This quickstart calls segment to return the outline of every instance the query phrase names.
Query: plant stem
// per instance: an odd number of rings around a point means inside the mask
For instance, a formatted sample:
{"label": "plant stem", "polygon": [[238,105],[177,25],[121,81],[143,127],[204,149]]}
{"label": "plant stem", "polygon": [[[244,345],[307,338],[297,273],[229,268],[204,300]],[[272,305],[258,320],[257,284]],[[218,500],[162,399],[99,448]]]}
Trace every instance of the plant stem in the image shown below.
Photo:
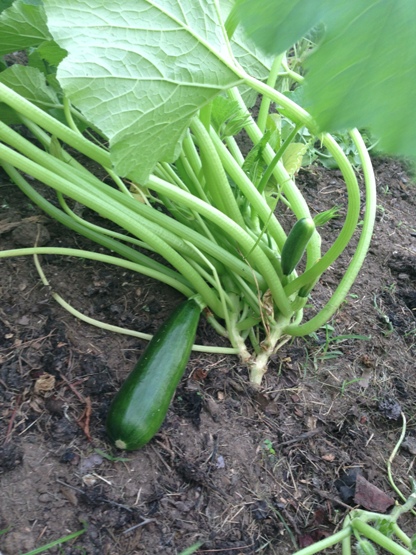
{"label": "plant stem", "polygon": [[202,167],[209,192],[212,198],[214,206],[228,216],[241,227],[245,230],[245,223],[235,199],[219,156],[214,146],[210,135],[207,129],[201,121],[194,117],[191,123],[191,128],[196,138],[200,150],[200,154],[202,162]]}
{"label": "plant stem", "polygon": [[[261,102],[258,116],[257,120],[257,124],[261,132],[264,134],[266,127],[267,118],[269,114],[270,107],[271,101],[269,96],[263,96]],[[267,81],[267,85],[274,88],[277,80],[280,69],[282,65],[282,62],[286,55],[285,52],[275,57],[273,62],[270,71]]]}
{"label": "plant stem", "polygon": [[284,316],[289,317],[292,313],[289,302],[283,291],[280,281],[276,279],[276,273],[272,265],[259,246],[255,246],[255,241],[239,226],[236,223],[214,207],[181,190],[172,188],[167,184],[154,176],[150,176],[147,186],[156,192],[164,194],[173,200],[180,202],[198,212],[213,223],[218,225],[222,229],[233,239],[239,244],[243,252],[247,257],[251,265],[261,274],[271,291],[277,307]]}
{"label": "plant stem", "polygon": [[153,278],[174,288],[183,294],[187,297],[193,296],[195,292],[178,281],[173,279],[166,275],[149,268],[127,260],[99,253],[77,249],[58,247],[30,247],[26,248],[12,249],[0,251],[0,259],[18,256],[37,255],[45,255],[50,254],[64,256],[77,257],[115,265],[147,276]]}
{"label": "plant stem", "polygon": [[411,552],[401,546],[368,524],[364,522],[359,519],[352,519],[351,522],[351,527],[356,531],[380,546],[394,555],[412,555]]}
{"label": "plant stem", "polygon": [[281,250],[286,239],[286,235],[278,220],[271,214],[271,210],[266,201],[253,184],[241,167],[227,149],[212,129],[211,135],[212,139],[221,159],[222,164],[230,177],[240,190],[251,206],[253,211],[255,212],[267,227],[267,231],[273,238]]}
{"label": "plant stem", "polygon": [[[376,184],[370,158],[362,138],[357,130],[352,130],[350,134],[357,148],[362,164],[366,188],[366,208],[361,235],[356,249],[351,261],[340,283],[327,304],[319,313],[308,322],[299,326],[288,326],[283,332],[295,336],[301,336],[308,335],[318,329],[326,323],[336,311],[344,300],[356,278],[361,267],[365,259],[370,244],[375,221],[376,207]],[[287,287],[289,290],[291,283]]]}
{"label": "plant stem", "polygon": [[[140,332],[105,323],[92,318],[80,312],[67,302],[57,293],[51,290],[51,295],[57,303],[75,317],[93,326],[115,333],[136,337],[144,340],[149,341],[153,338],[153,335]],[[195,344],[192,348],[193,351],[198,352],[222,354],[238,354],[238,349],[227,347],[208,346]],[[38,259],[38,255],[34,254],[35,264],[43,284],[48,287],[51,287],[42,269]]]}
{"label": "plant stem", "polygon": [[53,205],[35,190],[20,174],[14,167],[1,160],[1,164],[6,172],[23,193],[47,214],[60,223],[94,242],[103,246],[109,250],[115,252],[124,258],[134,263],[145,266],[155,271],[168,276],[173,280],[178,281],[191,290],[191,285],[181,274],[143,254],[117,241],[81,224],[73,219]]}
{"label": "plant stem", "polygon": [[25,116],[45,129],[50,133],[93,160],[105,167],[111,167],[111,162],[109,153],[97,146],[81,135],[63,124],[2,83],[0,83],[0,101],[4,102],[21,114]]}
{"label": "plant stem", "polygon": [[401,433],[399,439],[389,457],[387,464],[387,471],[390,484],[394,490],[399,496],[402,500],[406,502],[407,500],[403,493],[401,491],[396,485],[392,475],[392,464],[395,457],[405,437],[407,424],[405,413],[401,413],[403,423]]}
{"label": "plant stem", "polygon": [[267,370],[267,365],[271,356],[275,349],[276,345],[282,334],[282,330],[287,324],[287,319],[282,318],[278,318],[276,322],[272,325],[270,330],[267,335],[266,339],[261,344],[261,351],[249,365],[250,375],[250,382],[256,385],[260,385],[263,377]]}
{"label": "plant stem", "polygon": [[[303,286],[312,283],[318,279],[341,254],[348,245],[354,233],[358,222],[360,211],[360,192],[357,180],[350,164],[343,152],[339,152],[337,142],[331,137],[327,135],[324,142],[327,148],[333,148],[333,157],[337,156],[337,162],[340,168],[343,168],[344,179],[347,186],[348,198],[348,205],[346,218],[343,226],[337,238],[325,254],[309,268],[300,276],[288,284],[285,290],[289,296],[298,290]],[[364,143],[362,143],[363,148],[357,148],[362,155],[363,168],[367,166],[368,176],[372,173],[371,160],[363,160],[367,153]],[[356,139],[361,138],[357,130]],[[367,189],[366,194],[370,193]]]}
{"label": "plant stem", "polygon": [[312,545],[297,551],[292,555],[313,555],[341,542],[346,538],[351,535],[351,528],[346,528],[324,539],[317,542]]}
{"label": "plant stem", "polygon": [[68,181],[42,167],[0,143],[0,159],[5,159],[16,167],[64,194],[69,196],[119,225],[140,238],[150,245],[191,282],[196,291],[201,294],[208,306],[221,317],[223,316],[221,303],[215,293],[184,258],[165,242],[163,235],[163,229],[159,229],[159,234],[154,233],[145,226],[137,224],[137,217],[132,210],[128,211],[122,204],[110,201],[103,195],[98,196],[90,188],[83,187],[82,183]]}

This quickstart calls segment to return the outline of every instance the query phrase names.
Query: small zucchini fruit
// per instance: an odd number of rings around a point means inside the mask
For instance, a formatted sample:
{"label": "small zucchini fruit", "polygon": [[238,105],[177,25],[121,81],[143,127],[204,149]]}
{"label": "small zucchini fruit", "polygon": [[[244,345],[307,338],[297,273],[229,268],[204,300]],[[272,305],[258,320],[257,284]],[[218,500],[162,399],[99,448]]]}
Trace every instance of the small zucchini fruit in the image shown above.
{"label": "small zucchini fruit", "polygon": [[145,349],[137,364],[125,381],[113,400],[108,413],[106,424],[107,434],[117,448],[125,450],[134,450],[146,445],[158,431],[164,420],[176,388],[186,368],[195,338],[201,310],[196,302],[191,299],[181,304],[161,326]]}
{"label": "small zucchini fruit", "polygon": [[283,246],[281,257],[281,266],[283,274],[287,276],[291,274],[297,266],[303,255],[308,243],[312,236],[315,230],[315,225],[313,219],[309,218],[302,218],[295,223],[290,232]]}

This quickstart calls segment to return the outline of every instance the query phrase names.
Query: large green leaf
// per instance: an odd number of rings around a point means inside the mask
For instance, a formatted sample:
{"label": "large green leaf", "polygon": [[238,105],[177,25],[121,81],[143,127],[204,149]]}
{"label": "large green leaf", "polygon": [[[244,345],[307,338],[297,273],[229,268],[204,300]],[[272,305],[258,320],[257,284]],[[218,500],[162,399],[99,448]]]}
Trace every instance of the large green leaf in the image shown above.
{"label": "large green leaf", "polygon": [[321,21],[330,0],[237,0],[235,9],[247,32],[257,44],[267,52],[276,54],[283,53],[310,30],[314,26]]}
{"label": "large green leaf", "polygon": [[58,78],[64,90],[75,106],[109,137],[113,162],[118,172],[144,182],[158,161],[172,161],[179,153],[178,146],[192,116],[219,92],[242,81],[234,69],[234,61],[214,0],[114,0],[106,4],[100,0],[72,0],[69,5],[59,0],[44,0],[49,29],[55,41],[69,53],[58,69]]}
{"label": "large green leaf", "polygon": [[330,18],[324,40],[309,61],[306,92],[310,102],[310,110],[322,128],[328,131],[342,130],[354,127],[369,127],[381,140],[380,147],[392,154],[416,157],[416,132],[413,117],[416,100],[416,2],[412,0],[380,0],[350,1],[344,5],[342,20],[334,9],[328,14]]}
{"label": "large green leaf", "polygon": [[321,42],[308,61],[305,87],[307,107],[317,120],[322,130],[338,131],[353,127],[367,127],[381,139],[381,145],[388,153],[416,157],[416,134],[412,116],[416,98],[416,2],[412,0],[300,0],[238,0],[238,10],[247,31],[259,45],[271,52],[280,52],[293,44],[313,26],[319,23],[325,24],[325,32]]}
{"label": "large green leaf", "polygon": [[13,4],[2,11],[0,17],[0,56],[9,53],[30,48],[28,47],[36,46],[45,40],[49,40],[50,36],[46,25],[45,14],[40,0],[16,0]]}

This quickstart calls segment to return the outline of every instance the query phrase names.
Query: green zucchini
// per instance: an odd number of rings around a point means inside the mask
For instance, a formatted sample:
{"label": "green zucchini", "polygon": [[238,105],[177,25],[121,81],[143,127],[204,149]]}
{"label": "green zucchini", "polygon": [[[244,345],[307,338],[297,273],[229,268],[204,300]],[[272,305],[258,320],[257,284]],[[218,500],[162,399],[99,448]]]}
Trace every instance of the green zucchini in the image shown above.
{"label": "green zucchini", "polygon": [[283,246],[281,257],[281,266],[283,274],[286,276],[290,275],[294,270],[303,256],[305,249],[315,230],[315,225],[313,219],[309,218],[302,218],[295,223],[290,232]]}
{"label": "green zucchini", "polygon": [[201,310],[197,303],[192,300],[187,300],[178,307],[156,333],[144,351],[137,364],[124,383],[112,402],[107,418],[106,425],[107,434],[118,449],[129,450],[138,449],[151,440],[163,423],[176,388],[186,368],[195,338]]}

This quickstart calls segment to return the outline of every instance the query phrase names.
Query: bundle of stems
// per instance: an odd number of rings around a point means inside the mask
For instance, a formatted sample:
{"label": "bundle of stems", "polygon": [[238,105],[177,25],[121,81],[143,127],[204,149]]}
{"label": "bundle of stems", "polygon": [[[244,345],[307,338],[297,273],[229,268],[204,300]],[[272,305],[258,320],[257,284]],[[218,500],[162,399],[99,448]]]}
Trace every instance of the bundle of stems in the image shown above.
{"label": "bundle of stems", "polygon": [[[361,193],[355,170],[334,138],[327,134],[318,134],[314,121],[304,109],[269,85],[248,76],[245,82],[262,95],[259,117],[255,120],[243,101],[238,88],[229,88],[225,100],[234,106],[234,133],[227,134],[214,124],[213,102],[205,106],[194,116],[183,140],[180,155],[174,163],[159,163],[145,184],[131,182],[129,176],[119,177],[112,168],[110,153],[97,133],[91,139],[80,133],[72,115],[80,116],[64,96],[63,103],[67,123],[62,123],[0,82],[0,101],[11,107],[35,139],[30,141],[15,129],[0,121],[0,163],[15,184],[49,216],[112,252],[108,255],[48,247],[3,251],[0,257],[47,253],[79,255],[117,264],[168,284],[187,297],[196,297],[204,308],[206,316],[217,332],[229,340],[232,349],[250,368],[250,381],[260,385],[270,357],[288,338],[310,334],[326,323],[344,300],[362,265],[371,239],[376,207],[374,175],[364,142],[357,129],[349,132],[360,157],[365,184],[363,195],[365,212],[358,244],[342,279],[326,305],[308,321],[304,321],[303,311],[310,293],[322,274],[335,262],[350,242],[357,228],[362,210]],[[304,271],[299,275],[296,269],[287,276],[282,272],[281,255],[287,236],[275,213],[281,207],[293,213],[294,220],[311,217],[307,203],[282,161],[282,155],[296,135],[304,129],[325,146],[342,172],[348,197],[346,216],[342,228],[329,249],[322,254],[320,233],[315,230],[307,246]],[[287,139],[274,149],[267,139],[266,121],[271,102],[281,109],[292,130]],[[260,174],[253,179],[235,136],[242,128],[249,137],[261,168]],[[73,207],[77,202],[115,225],[107,227],[95,224],[76,214]],[[56,191],[57,203],[50,203],[25,177],[26,173]],[[103,170],[111,179],[111,184],[97,177]],[[152,253],[160,255],[167,264],[153,260]],[[96,162],[97,172],[86,169],[92,165],[88,160]],[[74,149],[85,158],[85,163],[73,155]]]}

